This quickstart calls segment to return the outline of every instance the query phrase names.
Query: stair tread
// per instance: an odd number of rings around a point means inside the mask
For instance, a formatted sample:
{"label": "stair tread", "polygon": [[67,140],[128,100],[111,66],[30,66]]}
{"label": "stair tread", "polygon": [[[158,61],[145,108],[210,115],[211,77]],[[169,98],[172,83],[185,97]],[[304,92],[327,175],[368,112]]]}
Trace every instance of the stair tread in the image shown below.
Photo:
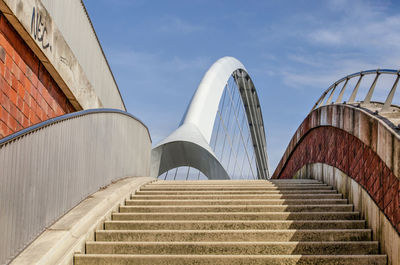
{"label": "stair tread", "polygon": [[111,241],[87,241],[86,244],[108,244],[112,245],[125,244],[132,245],[136,244],[143,245],[169,245],[173,244],[178,245],[186,245],[190,244],[197,245],[209,245],[207,244],[216,245],[236,245],[240,244],[247,245],[259,245],[270,244],[274,245],[279,244],[293,245],[302,244],[311,245],[316,244],[314,245],[323,244],[342,244],[346,245],[355,244],[359,245],[366,244],[379,244],[379,241],[284,241],[280,242],[274,241],[237,241],[233,242],[221,241],[222,242],[216,241],[187,241],[183,242],[179,241],[167,241],[169,242],[161,241],[117,241],[119,242]]}
{"label": "stair tread", "polygon": [[167,191],[144,190],[140,190],[135,193],[137,194],[173,194],[177,193],[178,194],[217,194],[215,195],[222,194],[290,194],[297,193],[301,194],[314,193],[337,193],[337,190],[329,189],[314,189],[310,190],[304,189],[306,190],[299,189],[301,190],[256,190],[252,191],[240,190],[235,190],[231,191],[227,190],[217,190],[213,191],[207,190],[202,190],[198,191],[194,190],[193,191],[189,190]]}
{"label": "stair tread", "polygon": [[366,220],[360,220],[360,213],[354,210],[354,206],[331,186],[316,180],[196,181],[163,181],[159,180],[146,185],[132,194],[130,198],[113,213],[110,220],[104,222],[104,229],[95,231],[95,241],[86,241],[86,254],[75,254],[75,265],[87,264],[177,264],[272,264],[386,264],[388,256],[379,254],[379,242],[372,240],[372,230],[366,227]]}
{"label": "stair tread", "polygon": [[105,223],[160,223],[164,224],[173,223],[241,223],[239,224],[246,223],[296,223],[300,222],[305,223],[335,223],[342,222],[351,223],[360,222],[364,224],[365,220],[309,220],[255,220],[242,220],[238,221],[234,220],[225,220],[221,221],[215,220],[195,220],[188,222],[190,221],[174,220],[167,220],[163,221],[151,220],[108,220],[110,221],[105,221]]}
{"label": "stair tread", "polygon": [[296,258],[308,256],[313,257],[328,257],[326,256],[342,257],[346,258],[347,257],[357,258],[358,257],[386,257],[386,255],[384,254],[370,255],[206,255],[208,254],[200,255],[167,255],[169,254],[163,255],[151,255],[153,254],[145,255],[136,254],[132,255],[110,254],[77,254],[75,255],[79,257],[92,255],[93,256],[157,256],[161,258],[170,256],[171,257],[175,256],[178,257],[190,256],[202,258],[200,257],[219,257],[223,256],[228,257],[237,257],[242,256],[247,258],[248,257],[259,257],[261,258],[265,256],[266,257],[283,257]]}
{"label": "stair tread", "polygon": [[179,231],[167,229],[168,230],[96,230],[96,233],[105,233],[109,232],[122,233],[174,233],[231,233],[253,233],[257,232],[262,233],[282,233],[286,232],[291,233],[298,231],[300,233],[325,233],[323,232],[329,233],[336,232],[334,233],[353,232],[371,232],[372,229],[364,228],[362,229],[328,229],[330,230],[322,229],[305,229],[301,230],[293,229],[276,229],[272,230],[260,229],[233,230],[209,230],[204,231],[194,230],[185,230]]}
{"label": "stair tread", "polygon": [[288,265],[325,264],[323,263],[348,265],[353,264],[387,264],[387,256],[378,254],[370,255],[243,255],[163,255],[145,254],[143,255],[137,254],[76,254],[74,261],[75,265],[87,264],[91,265],[106,264],[128,264],[150,264],[154,265],[163,264],[223,264],[227,263],[231,265],[242,264],[265,264],[274,265],[283,264]]}

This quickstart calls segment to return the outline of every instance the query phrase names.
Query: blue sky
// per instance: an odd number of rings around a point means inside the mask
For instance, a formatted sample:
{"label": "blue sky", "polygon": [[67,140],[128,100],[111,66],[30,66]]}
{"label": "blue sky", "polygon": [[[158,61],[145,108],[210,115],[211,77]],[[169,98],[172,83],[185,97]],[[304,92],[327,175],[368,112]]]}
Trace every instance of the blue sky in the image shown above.
{"label": "blue sky", "polygon": [[271,169],[274,170],[293,134],[322,92],[332,83],[347,74],[373,68],[400,68],[400,1],[344,1],[340,0],[322,1],[277,1],[193,0],[189,1],[107,0],[84,0],[87,9],[116,79],[129,112],[140,118],[149,127],[154,145],[177,127],[191,97],[204,74],[214,61],[224,56],[234,56],[245,65],[257,89],[261,104],[266,130]]}

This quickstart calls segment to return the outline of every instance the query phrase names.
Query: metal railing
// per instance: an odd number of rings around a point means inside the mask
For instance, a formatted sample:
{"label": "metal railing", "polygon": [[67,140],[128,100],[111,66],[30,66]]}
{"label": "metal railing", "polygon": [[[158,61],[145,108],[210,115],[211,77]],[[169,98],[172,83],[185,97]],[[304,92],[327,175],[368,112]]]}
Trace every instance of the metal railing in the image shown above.
{"label": "metal railing", "polygon": [[139,120],[128,113],[119,110],[107,109],[95,109],[82,111],[54,118],[23,130],[0,140],[0,264],[8,263],[33,240],[55,221],[91,194],[114,181],[125,177],[146,176],[150,174],[150,162],[151,140],[147,127]]}
{"label": "metal railing", "polygon": [[[314,105],[311,111],[319,107],[331,104],[337,104],[341,103],[346,104],[351,104],[359,102],[361,106],[366,106],[371,105],[374,92],[378,82],[381,75],[395,75],[396,77],[386,98],[383,104],[376,112],[383,113],[390,112],[390,110],[397,87],[400,75],[400,70],[384,69],[378,69],[374,70],[368,70],[355,73],[347,76],[339,80],[334,83],[327,89],[323,93],[316,103]],[[372,83],[367,93],[362,101],[356,101],[357,95],[364,76],[367,75],[375,75]],[[359,77],[348,99],[344,101],[343,100],[344,95],[348,84],[350,80]],[[336,90],[343,83],[340,89],[340,91],[336,99],[333,98]]]}

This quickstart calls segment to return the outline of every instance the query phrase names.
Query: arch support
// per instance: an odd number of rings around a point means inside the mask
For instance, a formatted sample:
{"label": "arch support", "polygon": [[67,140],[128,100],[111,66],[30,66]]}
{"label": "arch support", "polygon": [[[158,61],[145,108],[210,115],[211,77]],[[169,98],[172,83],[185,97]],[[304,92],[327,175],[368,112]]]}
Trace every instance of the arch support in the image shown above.
{"label": "arch support", "polygon": [[232,77],[239,90],[239,93],[243,103],[244,112],[249,123],[249,137],[251,137],[252,145],[254,152],[257,169],[257,177],[264,179],[269,177],[264,127],[259,100],[254,85],[241,62],[232,57],[223,57],[214,63],[205,74],[192,98],[190,104],[186,110],[181,122],[179,128],[153,148],[152,153],[152,176],[156,177],[174,168],[181,166],[188,166],[198,169],[210,179],[225,179],[230,178],[226,168],[218,159],[210,145],[214,125],[221,99],[229,79]]}
{"label": "arch support", "polygon": [[198,130],[197,127],[190,123],[186,123],[178,129],[152,150],[151,157],[151,173],[154,178],[169,170],[182,166],[190,166],[199,170],[210,179],[229,179],[229,176],[221,164],[215,156],[207,143]]}

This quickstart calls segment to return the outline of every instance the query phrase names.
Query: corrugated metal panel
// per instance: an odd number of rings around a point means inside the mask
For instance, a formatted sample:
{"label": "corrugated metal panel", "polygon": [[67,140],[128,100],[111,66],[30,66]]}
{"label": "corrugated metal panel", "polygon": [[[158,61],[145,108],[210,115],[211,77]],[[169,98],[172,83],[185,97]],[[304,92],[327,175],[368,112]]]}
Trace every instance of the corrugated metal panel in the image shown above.
{"label": "corrugated metal panel", "polygon": [[95,111],[85,111],[75,114],[70,114],[38,125],[33,128],[25,130],[0,142],[0,264],[7,263],[22,250],[47,227],[86,197],[115,180],[129,176],[149,176],[149,170],[151,143],[147,128],[139,121],[128,115],[121,112],[105,111],[97,110]]}
{"label": "corrugated metal panel", "polygon": [[57,26],[84,70],[86,75],[104,106],[108,108],[116,108],[125,110],[125,108],[116,83],[113,76],[91,23],[84,6],[82,0],[41,0],[55,22]]}

